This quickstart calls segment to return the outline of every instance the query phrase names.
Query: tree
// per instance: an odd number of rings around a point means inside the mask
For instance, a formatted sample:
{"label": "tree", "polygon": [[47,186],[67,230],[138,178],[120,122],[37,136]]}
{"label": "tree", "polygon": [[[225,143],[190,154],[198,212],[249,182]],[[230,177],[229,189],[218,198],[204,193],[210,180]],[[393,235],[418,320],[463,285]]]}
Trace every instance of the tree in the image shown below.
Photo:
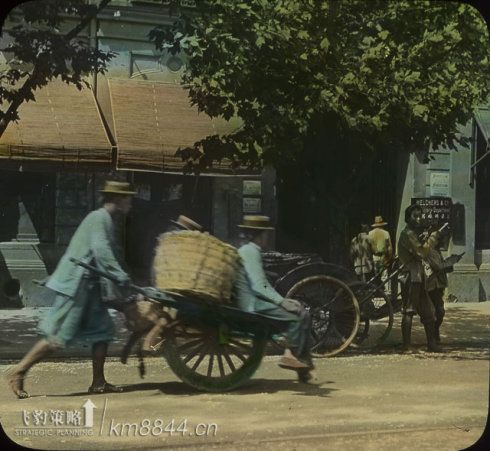
{"label": "tree", "polygon": [[211,116],[238,116],[244,121],[240,132],[224,138],[210,137],[185,150],[184,156],[200,159],[202,167],[223,156],[243,161],[272,163],[299,159],[305,148],[305,140],[334,120],[338,133],[362,135],[371,148],[382,142],[410,152],[443,145],[452,147],[458,139],[457,126],[468,122],[475,106],[485,101],[489,93],[488,77],[490,54],[486,26],[478,12],[468,5],[455,2],[359,0],[254,0],[243,2],[232,0],[201,0],[194,15],[180,9],[178,19],[171,29],[160,27],[151,33],[150,38],[160,48],[166,48],[173,53],[183,51],[190,57],[183,79],[193,103]]}
{"label": "tree", "polygon": [[[83,76],[95,71],[104,72],[108,61],[113,57],[114,53],[101,51],[90,46],[88,39],[79,35],[111,0],[101,0],[98,5],[90,4],[83,0],[44,0],[42,1],[32,1],[18,5],[15,9],[21,20],[20,24],[12,26],[8,31],[2,30],[2,51],[7,60],[7,65],[0,72],[0,137],[10,122],[18,119],[17,109],[23,102],[35,100],[34,92],[54,78],[59,77],[65,82],[75,84],[79,90],[89,85]],[[66,29],[68,21],[76,24],[71,28]]]}
{"label": "tree", "polygon": [[[485,24],[476,9],[458,2],[358,0],[201,0],[193,14],[174,5],[178,12],[172,28],[156,28],[149,36],[159,49],[188,54],[188,62],[181,82],[188,90],[191,101],[210,116],[240,116],[244,124],[236,133],[223,137],[211,136],[180,152],[190,167],[198,171],[215,159],[228,157],[236,164],[272,164],[277,169],[280,216],[288,216],[289,230],[310,242],[312,249],[327,249],[324,255],[338,255],[337,245],[346,244],[352,210],[363,208],[369,186],[367,181],[373,172],[385,183],[386,167],[395,164],[398,152],[428,151],[429,147],[445,146],[453,148],[456,141],[466,145],[465,137],[458,135],[458,125],[467,123],[477,105],[485,102],[489,94],[490,48]],[[394,191],[392,179],[388,187],[380,185],[377,192]]]}

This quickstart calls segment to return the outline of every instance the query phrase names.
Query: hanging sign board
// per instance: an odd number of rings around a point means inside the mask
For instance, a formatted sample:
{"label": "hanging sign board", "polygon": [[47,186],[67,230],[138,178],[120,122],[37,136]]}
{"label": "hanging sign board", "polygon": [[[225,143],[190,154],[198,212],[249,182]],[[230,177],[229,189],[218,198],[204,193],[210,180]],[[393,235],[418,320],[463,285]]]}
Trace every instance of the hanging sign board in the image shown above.
{"label": "hanging sign board", "polygon": [[243,200],[243,212],[246,213],[260,213],[261,211],[261,199],[259,198],[252,198],[244,197]]}
{"label": "hanging sign board", "polygon": [[422,209],[422,221],[425,227],[429,227],[433,229],[441,227],[446,222],[451,222],[451,214],[452,200],[448,197],[431,197],[429,198],[412,198],[412,204],[418,204]]}
{"label": "hanging sign board", "polygon": [[450,176],[449,172],[430,172],[430,195],[435,196],[450,197]]}
{"label": "hanging sign board", "polygon": [[243,195],[248,196],[259,196],[262,194],[261,191],[261,181],[259,180],[244,180],[243,183]]}

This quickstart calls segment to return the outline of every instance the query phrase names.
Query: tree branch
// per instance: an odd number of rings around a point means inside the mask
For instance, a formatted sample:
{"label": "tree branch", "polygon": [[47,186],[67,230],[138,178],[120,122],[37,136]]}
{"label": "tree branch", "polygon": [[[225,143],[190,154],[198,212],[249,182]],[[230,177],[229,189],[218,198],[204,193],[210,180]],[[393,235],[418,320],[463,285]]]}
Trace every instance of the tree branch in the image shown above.
{"label": "tree branch", "polygon": [[[34,64],[32,72],[17,92],[16,96],[9,106],[6,112],[0,120],[0,137],[2,136],[8,125],[12,120],[21,104],[27,99],[27,95],[34,90],[39,66],[39,62]],[[111,0],[102,0],[95,11],[86,15],[77,25],[64,36],[64,41],[68,42],[80,33],[101,10],[106,7]]]}

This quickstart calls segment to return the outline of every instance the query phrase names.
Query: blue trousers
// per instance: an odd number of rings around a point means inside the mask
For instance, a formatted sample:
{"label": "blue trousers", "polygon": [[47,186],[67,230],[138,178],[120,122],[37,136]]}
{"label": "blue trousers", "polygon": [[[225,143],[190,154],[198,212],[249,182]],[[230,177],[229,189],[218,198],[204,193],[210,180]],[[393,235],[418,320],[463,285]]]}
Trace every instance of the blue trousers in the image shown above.
{"label": "blue trousers", "polygon": [[284,321],[285,325],[285,331],[287,332],[288,346],[296,357],[306,359],[310,359],[310,350],[312,345],[311,340],[311,318],[309,312],[304,309],[300,316],[287,311],[281,307],[265,301],[257,301],[255,305],[255,312],[268,316],[272,318]]}

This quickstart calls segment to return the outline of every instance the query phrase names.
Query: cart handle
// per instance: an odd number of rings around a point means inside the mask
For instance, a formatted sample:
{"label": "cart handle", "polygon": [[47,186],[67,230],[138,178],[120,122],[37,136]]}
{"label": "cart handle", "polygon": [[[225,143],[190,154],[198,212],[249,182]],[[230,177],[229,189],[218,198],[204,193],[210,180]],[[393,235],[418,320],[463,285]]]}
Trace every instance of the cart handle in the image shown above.
{"label": "cart handle", "polygon": [[[263,327],[267,327],[271,326],[275,329],[280,330],[285,327],[286,320],[281,320],[257,313],[246,312],[232,306],[220,305],[214,303],[207,300],[184,295],[174,292],[166,292],[153,287],[141,287],[130,283],[129,287],[139,293],[149,298],[159,301],[164,305],[178,309],[182,307],[182,303],[195,305],[199,307],[211,307],[215,313],[231,319],[257,323]],[[119,282],[117,278],[87,263],[72,257],[70,261],[89,270],[102,277],[104,277],[117,283]]]}
{"label": "cart handle", "polygon": [[[80,260],[70,256],[70,261],[100,276],[108,279],[116,283],[120,284],[120,280],[108,273],[103,271],[96,267]],[[145,289],[134,284],[130,284],[129,287],[134,290],[143,294],[145,294]]]}

